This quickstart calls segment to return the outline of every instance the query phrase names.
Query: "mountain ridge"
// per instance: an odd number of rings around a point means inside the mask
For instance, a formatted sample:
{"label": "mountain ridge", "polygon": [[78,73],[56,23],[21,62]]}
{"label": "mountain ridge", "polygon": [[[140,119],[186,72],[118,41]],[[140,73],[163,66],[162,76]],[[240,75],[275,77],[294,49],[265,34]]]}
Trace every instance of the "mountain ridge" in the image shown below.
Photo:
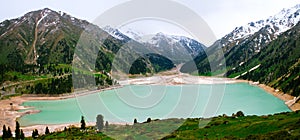
{"label": "mountain ridge", "polygon": [[[288,9],[284,9],[282,10],[278,13],[263,20],[259,20],[254,22],[250,22],[246,25],[238,27],[237,27],[230,33],[224,36],[227,40],[233,42],[240,39],[246,38],[252,35],[260,30],[264,27],[268,26],[272,27],[270,28],[275,31],[275,36],[279,35],[281,33],[286,31],[297,24],[299,22],[300,18],[299,14],[300,10],[300,4],[297,5],[292,7]],[[227,45],[229,44],[222,44],[222,46]]]}
{"label": "mountain ridge", "polygon": [[[59,87],[65,82],[67,90],[63,89],[56,91],[60,94],[72,90],[72,78],[71,74],[73,69],[75,74],[83,81],[73,81],[73,85],[77,85],[80,89],[82,85],[96,84],[102,87],[108,86],[115,84],[110,75],[112,68],[112,63],[119,50],[129,41],[121,40],[112,36],[97,26],[84,20],[80,20],[65,13],[54,11],[48,8],[29,12],[18,18],[4,21],[0,23],[0,82],[3,87],[9,83],[32,80],[21,87],[12,83],[11,90],[6,89],[5,93],[18,91],[24,93],[43,93],[47,94],[48,92],[55,93],[53,90],[48,90],[49,85]],[[132,58],[137,58],[139,63],[135,63],[131,67],[132,71],[124,71],[128,74],[152,74],[161,71],[167,70],[174,66],[168,59],[160,55],[151,55],[145,56],[142,54],[132,53],[126,48],[121,50],[129,53],[122,58],[120,63],[128,66],[127,59]],[[132,46],[136,48],[142,45],[137,42],[130,41]],[[168,64],[168,67],[162,66],[160,64]],[[37,77],[45,77],[45,79],[41,78],[34,80]],[[162,61],[166,63],[158,63],[155,61]],[[96,79],[95,83],[91,79]],[[92,73],[87,76],[86,73]],[[93,78],[93,73],[101,73],[95,74]]]}
{"label": "mountain ridge", "polygon": [[124,31],[107,26],[106,25],[105,29],[108,33],[119,38],[126,39],[126,37],[128,37],[144,45],[149,48],[155,52],[157,52],[162,55],[165,56],[173,61],[177,64],[183,63],[193,59],[195,57],[200,54],[206,53],[205,52],[206,46],[193,39],[184,36],[170,35],[160,32],[155,34],[147,35],[143,33],[135,31],[131,29],[127,29]]}
{"label": "mountain ridge", "polygon": [[[282,42],[283,40],[288,39],[292,42],[296,42],[298,34],[300,15],[299,16],[300,8],[299,4],[289,9],[285,9],[275,15],[270,17],[263,21],[258,21],[260,25],[256,25],[257,22],[251,22],[245,26],[251,28],[257,26],[258,28],[254,30],[248,30],[243,26],[237,28],[217,41],[211,46],[207,50],[209,56],[201,55],[197,56],[191,63],[196,63],[197,69],[189,69],[190,64],[188,63],[182,67],[181,71],[188,73],[195,73],[195,71],[200,75],[212,75],[214,76],[222,74],[224,76],[228,76],[232,78],[238,78],[257,81],[279,89],[289,94],[296,95],[299,87],[295,86],[295,83],[299,74],[293,70],[288,70],[289,67],[298,65],[296,60],[289,60],[291,59],[295,59],[300,57],[297,53],[297,45],[288,45]],[[217,49],[222,49],[224,53],[224,57],[213,52]],[[226,69],[224,69],[222,61],[225,56]],[[210,64],[214,64],[217,68],[213,71]],[[284,60],[279,60],[275,57],[280,57]],[[276,43],[282,45],[281,47],[276,45]],[[208,57],[214,58],[209,61]],[[295,50],[295,52],[287,51],[289,50]],[[265,60],[268,60],[273,63],[266,62]],[[282,53],[287,56],[282,57]],[[271,59],[278,60],[275,62]],[[269,52],[269,56],[265,54]],[[288,78],[296,78],[293,80]],[[274,50],[276,47],[276,54]],[[251,33],[246,31],[252,31]],[[286,66],[282,65],[286,63]],[[285,72],[281,70],[287,70]],[[285,77],[287,78],[280,78]]]}

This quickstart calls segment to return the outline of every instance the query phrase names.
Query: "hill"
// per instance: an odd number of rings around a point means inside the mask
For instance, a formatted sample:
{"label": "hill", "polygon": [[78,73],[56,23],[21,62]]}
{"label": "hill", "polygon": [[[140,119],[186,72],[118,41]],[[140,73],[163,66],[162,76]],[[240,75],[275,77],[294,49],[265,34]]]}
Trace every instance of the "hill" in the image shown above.
{"label": "hill", "polygon": [[[16,19],[6,20],[0,23],[0,82],[2,86],[1,94],[22,93],[44,93],[59,94],[73,91],[73,88],[81,88],[84,86],[88,87],[91,85],[95,86],[106,87],[116,83],[111,76],[112,64],[116,55],[126,52],[122,57],[119,64],[127,65],[133,70],[121,71],[126,74],[152,74],[156,72],[173,68],[174,64],[166,58],[160,55],[155,55],[155,59],[149,59],[151,54],[147,55],[139,52],[148,52],[141,48],[143,45],[128,38],[124,40],[119,39],[112,36],[108,33],[97,26],[84,20],[80,20],[65,13],[54,11],[45,7],[45,9],[30,12]],[[127,62],[130,58],[142,58],[132,65]],[[133,52],[128,47],[129,45],[138,51]],[[76,78],[84,80],[75,81],[71,79]],[[166,67],[159,65],[167,63]]]}
{"label": "hill", "polygon": [[[199,55],[192,61],[187,63],[182,67],[181,71],[187,73],[192,73],[200,75],[227,76],[231,78],[237,78],[255,81],[271,86],[294,96],[299,96],[299,58],[299,47],[298,43],[299,37],[299,22],[300,18],[299,14],[300,10],[300,5],[297,5],[288,9],[284,9],[279,13],[264,20],[260,20],[255,22],[251,22],[244,26],[238,27],[228,34],[214,43],[213,45],[209,47],[204,55]],[[215,50],[223,50],[224,55],[217,54]],[[194,63],[196,64],[196,68],[190,67]],[[215,68],[211,69],[212,64]]]}

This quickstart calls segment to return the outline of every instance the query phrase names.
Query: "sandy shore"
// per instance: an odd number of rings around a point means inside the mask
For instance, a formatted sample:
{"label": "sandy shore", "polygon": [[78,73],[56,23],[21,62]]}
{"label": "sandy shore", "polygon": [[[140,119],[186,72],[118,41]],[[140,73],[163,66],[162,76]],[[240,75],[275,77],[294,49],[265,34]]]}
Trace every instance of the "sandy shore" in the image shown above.
{"label": "sandy shore", "polygon": [[[39,111],[31,109],[30,107],[26,107],[22,106],[22,103],[27,101],[38,100],[59,100],[78,97],[78,96],[82,96],[99,92],[106,90],[110,90],[112,89],[119,88],[119,86],[113,86],[115,87],[110,87],[105,89],[97,90],[83,90],[77,91],[73,93],[60,95],[60,96],[39,95],[29,95],[29,94],[21,96],[13,97],[4,100],[0,100],[0,126],[1,124],[0,130],[2,133],[2,126],[5,125],[11,128],[13,135],[14,133],[16,120],[21,117],[28,114],[38,113]],[[21,127],[21,128],[26,136],[31,136],[32,130],[36,129],[40,132],[44,132],[45,130],[45,125],[34,125],[36,126]],[[73,126],[78,126],[81,124],[77,123],[72,123],[74,124],[64,124],[52,125],[48,125],[50,131],[63,130],[65,126],[75,125]],[[87,125],[93,125],[96,123],[87,123]],[[22,109],[26,109],[26,111],[19,112],[19,110],[24,110]],[[113,123],[116,124],[122,124],[120,123]]]}
{"label": "sandy shore", "polygon": [[[187,74],[177,73],[175,74],[158,74],[151,77],[143,77],[131,79],[126,79],[118,82],[122,85],[136,84],[139,85],[143,84],[158,85],[171,85],[192,84],[227,84],[231,83],[246,82],[252,84],[254,83],[244,80],[238,80],[226,78],[205,77],[193,76]],[[0,131],[2,131],[2,125],[9,126],[14,132],[15,126],[15,120],[20,117],[24,115],[38,112],[30,109],[24,112],[17,112],[21,109],[25,109],[25,107],[20,105],[24,102],[32,100],[59,100],[63,99],[72,98],[79,96],[100,92],[99,90],[90,91],[86,90],[81,90],[82,94],[67,94],[63,96],[53,97],[46,96],[42,97],[39,97],[31,95],[13,97],[9,99],[3,100],[0,101],[0,125],[1,123]],[[290,95],[285,94],[281,92],[279,92],[272,88],[262,84],[257,85],[269,93],[282,100],[288,105],[291,110],[295,111],[300,109],[300,104],[295,102],[298,99]],[[32,129],[38,129],[40,133],[44,133],[46,125],[36,125],[34,126],[22,127],[22,128],[26,136],[31,136]],[[67,125],[67,127],[72,125],[76,126],[80,126],[79,122],[72,124],[47,125],[51,131],[63,130]],[[87,125],[93,126],[96,123],[88,123]],[[113,89],[114,88],[119,88],[117,87],[106,88],[105,90]],[[119,123],[112,123],[115,124],[121,124]],[[12,102],[12,106],[10,105]]]}
{"label": "sandy shore", "polygon": [[156,75],[149,77],[143,77],[131,79],[127,79],[119,81],[120,84],[123,85],[175,85],[194,84],[228,84],[232,83],[243,82],[243,80],[236,80],[228,78],[222,78],[210,77],[198,76],[194,76],[186,74],[180,74],[176,75]]}
{"label": "sandy shore", "polygon": [[[2,130],[2,125],[6,125],[7,128],[9,126],[13,132],[14,134],[16,120],[20,117],[27,114],[38,113],[38,111],[30,110],[30,109],[23,112],[20,112],[17,110],[26,109],[24,106],[21,106],[22,103],[26,101],[35,100],[54,100],[66,98],[67,97],[33,97],[20,96],[16,97],[13,97],[9,99],[1,100],[0,107],[1,108],[0,112],[0,116],[1,132]],[[31,136],[31,134],[32,130],[37,129],[40,131],[38,132],[44,132],[45,126],[30,126],[32,127],[28,127],[22,128],[26,136]],[[50,130],[55,130],[60,125],[54,125],[48,128],[52,129]],[[11,104],[12,102],[12,106]]]}

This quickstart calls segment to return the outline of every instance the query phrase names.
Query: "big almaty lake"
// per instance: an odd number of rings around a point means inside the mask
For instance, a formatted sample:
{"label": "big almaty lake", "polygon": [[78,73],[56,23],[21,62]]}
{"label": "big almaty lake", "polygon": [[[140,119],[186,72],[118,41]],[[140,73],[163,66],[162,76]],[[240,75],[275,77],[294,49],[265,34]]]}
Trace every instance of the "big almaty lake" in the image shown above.
{"label": "big almaty lake", "polygon": [[86,121],[95,123],[97,114],[101,114],[104,116],[104,120],[113,123],[132,123],[135,117],[139,121],[144,121],[148,118],[156,119],[179,118],[195,118],[220,115],[223,114],[231,115],[231,114],[241,110],[247,115],[264,115],[290,111],[290,109],[279,99],[266,92],[262,89],[256,86],[250,85],[246,83],[233,83],[235,84],[217,85],[211,85],[207,84],[199,85],[175,85],[169,86],[151,85],[128,85],[117,89],[104,91],[97,93],[62,100],[40,101],[32,101],[24,102],[23,105],[34,107],[35,110],[40,110],[40,113],[26,115],[18,119],[20,123],[23,126],[42,124],[54,124],[77,123],[79,122],[82,115],[85,116]]}

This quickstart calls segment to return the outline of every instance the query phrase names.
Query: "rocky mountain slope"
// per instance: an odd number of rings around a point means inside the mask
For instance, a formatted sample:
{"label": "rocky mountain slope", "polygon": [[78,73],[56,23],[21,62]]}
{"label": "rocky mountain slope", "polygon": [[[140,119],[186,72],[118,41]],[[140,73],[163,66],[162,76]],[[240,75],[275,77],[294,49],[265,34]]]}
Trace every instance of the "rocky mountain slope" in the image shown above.
{"label": "rocky mountain slope", "polygon": [[[119,50],[130,41],[130,45],[136,48],[140,52],[144,51],[138,49],[143,45],[125,36],[126,40],[112,36],[97,26],[83,20],[78,19],[62,12],[57,12],[46,8],[44,9],[30,12],[16,19],[6,20],[0,23],[0,83],[4,83],[3,88],[11,82],[24,81],[36,79],[36,77],[61,78],[69,75],[72,71],[72,67],[76,67],[76,72],[77,70],[95,73],[99,72],[104,75],[99,77],[109,80],[108,84],[112,84],[109,74],[112,68],[112,63]],[[154,55],[156,59],[151,59],[152,54],[145,56],[146,54],[132,53],[125,47],[120,51],[128,52],[120,62],[130,68],[136,70],[122,72],[129,74],[139,74],[154,73],[160,70],[170,69],[170,67],[161,66],[156,60],[163,61],[170,66],[174,66],[174,64],[166,58],[160,55]],[[133,65],[127,63],[128,58],[139,58],[140,63],[133,63]],[[40,87],[47,85],[53,82],[51,79],[47,83],[43,83]],[[72,76],[65,80],[70,83]],[[35,89],[37,82],[31,85]],[[69,87],[72,85],[68,83]]]}
{"label": "rocky mountain slope", "polygon": [[[299,54],[298,50],[299,46],[297,44],[299,25],[298,25],[300,18],[300,5],[297,5],[289,9],[284,9],[277,14],[266,19],[255,22],[251,22],[244,26],[235,28],[233,31],[217,41],[211,46],[207,50],[209,57],[215,56],[209,63],[207,55],[200,55],[194,59],[198,69],[190,69],[188,63],[182,67],[181,71],[191,73],[196,71],[201,75],[209,75],[220,74],[231,77],[247,79],[261,82],[267,84],[291,94],[300,94],[296,90],[300,87],[294,86],[297,82],[297,77],[299,77],[299,73],[294,71],[298,65]],[[226,63],[221,63],[222,57],[213,51],[219,48],[223,50]],[[212,72],[210,64],[214,64],[218,67]],[[221,69],[226,65],[226,69]]]}
{"label": "rocky mountain slope", "polygon": [[205,52],[206,46],[193,39],[183,36],[168,35],[160,32],[154,35],[147,35],[143,33],[130,29],[122,30],[122,31],[107,26],[104,29],[113,36],[120,39],[124,40],[128,40],[127,36],[128,37],[142,44],[146,47],[154,52],[156,52],[170,59],[175,63],[180,64],[178,63],[183,63],[191,60],[197,56],[199,54],[204,54]]}
{"label": "rocky mountain slope", "polygon": [[227,71],[228,76],[231,77],[246,79],[254,81],[258,81],[258,82],[267,84],[285,93],[288,93],[294,96],[299,96],[300,94],[300,45],[299,47],[300,41],[300,22],[296,26],[276,37],[278,38],[267,45],[256,55],[250,59],[242,65],[232,70]]}

